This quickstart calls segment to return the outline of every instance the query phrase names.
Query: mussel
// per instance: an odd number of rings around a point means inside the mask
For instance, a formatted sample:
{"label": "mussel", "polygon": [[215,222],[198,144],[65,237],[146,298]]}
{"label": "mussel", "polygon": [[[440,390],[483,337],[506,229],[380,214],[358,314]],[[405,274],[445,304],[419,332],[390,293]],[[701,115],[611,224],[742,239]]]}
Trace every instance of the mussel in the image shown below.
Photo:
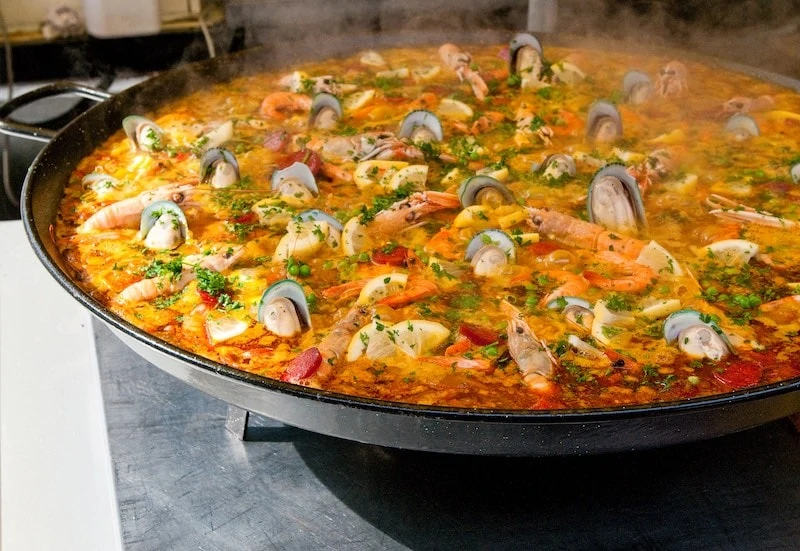
{"label": "mussel", "polygon": [[276,192],[287,204],[294,206],[301,206],[310,202],[320,192],[313,174],[310,169],[306,164],[300,162],[296,162],[286,168],[273,171],[271,182],[271,189]]}
{"label": "mussel", "polygon": [[300,285],[293,280],[285,279],[272,284],[262,295],[258,308],[257,317],[259,322],[264,324],[270,332],[281,337],[293,337],[311,328],[311,318],[305,293]]}
{"label": "mussel", "polygon": [[432,112],[425,110],[413,110],[404,119],[398,133],[398,137],[408,139],[415,143],[422,142],[443,141],[443,131],[441,123],[437,116]]}
{"label": "mussel", "polygon": [[692,358],[697,359],[707,358],[716,361],[730,354],[735,352],[729,340],[718,326],[711,320],[694,310],[685,309],[673,313],[664,320],[663,331],[664,337],[668,344],[677,344],[678,348]]}
{"label": "mussel", "polygon": [[528,33],[519,33],[512,38],[509,44],[510,68],[510,74],[520,78],[520,84],[521,88],[541,87],[547,85],[541,81],[541,75],[543,68],[543,50],[540,41],[534,36]]}
{"label": "mussel", "polygon": [[630,235],[639,235],[644,233],[647,228],[647,222],[642,199],[637,182],[626,170],[623,165],[613,164],[603,168],[596,173],[589,187],[587,202],[587,209],[590,222],[600,225],[611,231],[616,231]]}
{"label": "mussel", "polygon": [[794,183],[799,184],[800,182],[800,162],[791,167],[790,172],[791,177]]}
{"label": "mussel", "polygon": [[184,213],[176,203],[171,201],[157,201],[147,206],[143,211],[141,217],[139,234],[147,248],[155,250],[171,250],[177,248],[186,240],[188,233],[188,224]]}
{"label": "mussel", "polygon": [[504,267],[515,260],[515,243],[504,231],[493,229],[481,231],[474,236],[468,245],[465,256],[465,260],[470,262],[474,275],[481,277],[490,277],[499,275]]}
{"label": "mussel", "polygon": [[494,207],[501,205],[508,205],[516,203],[513,193],[503,184],[494,178],[487,175],[476,175],[462,182],[458,190],[458,194],[461,204],[465,208],[475,205],[482,205]]}
{"label": "mussel", "polygon": [[755,120],[751,116],[739,113],[732,116],[727,122],[724,131],[732,136],[733,139],[737,141],[744,141],[760,135],[760,130]]}
{"label": "mussel", "polygon": [[626,73],[623,78],[623,95],[624,99],[627,103],[636,105],[643,104],[650,100],[654,93],[654,88],[651,80],[649,76],[641,71],[631,70]]}
{"label": "mussel", "polygon": [[83,176],[82,183],[85,189],[93,191],[99,198],[104,196],[121,187],[121,182],[117,179],[105,173],[94,172]]}
{"label": "mussel", "polygon": [[338,248],[341,241],[341,237],[343,229],[343,224],[333,216],[319,209],[309,209],[298,214],[293,218],[299,222],[321,221],[326,222],[329,228],[328,235],[326,241],[329,246],[334,249]]}
{"label": "mussel", "polygon": [[201,159],[200,175],[202,183],[210,183],[213,188],[218,189],[226,188],[239,182],[240,176],[238,163],[233,153],[226,149],[220,148],[211,148],[204,153]]}
{"label": "mussel", "polygon": [[162,149],[163,145],[163,138],[164,134],[162,129],[152,121],[144,117],[135,115],[123,118],[122,125],[125,133],[132,143],[135,149],[143,151],[156,151]]}
{"label": "mussel", "polygon": [[621,137],[623,133],[623,129],[621,116],[616,106],[609,102],[601,100],[594,103],[590,109],[587,117],[586,134],[587,140],[591,142],[608,143],[612,142]]}
{"label": "mussel", "polygon": [[574,159],[570,155],[558,153],[547,156],[542,163],[532,166],[533,170],[541,172],[544,177],[554,180],[558,180],[567,175],[574,177],[577,172]]}
{"label": "mussel", "polygon": [[322,130],[334,129],[343,116],[343,110],[340,102],[336,96],[326,92],[320,92],[314,96],[310,110],[309,123],[310,128]]}

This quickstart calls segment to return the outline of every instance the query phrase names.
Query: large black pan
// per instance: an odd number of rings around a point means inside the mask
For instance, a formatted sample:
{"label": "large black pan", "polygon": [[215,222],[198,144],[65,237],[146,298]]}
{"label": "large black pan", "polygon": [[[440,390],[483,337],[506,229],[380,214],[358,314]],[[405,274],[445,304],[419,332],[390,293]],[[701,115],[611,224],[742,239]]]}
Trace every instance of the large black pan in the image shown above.
{"label": "large black pan", "polygon": [[[36,254],[53,277],[80,303],[109,326],[126,344],[150,362],[191,385],[236,406],[271,417],[288,424],[329,435],[386,446],[443,452],[497,455],[543,455],[582,454],[646,448],[713,437],[759,425],[800,411],[800,379],[713,397],[648,406],[590,410],[524,412],[413,406],[352,397],[292,385],[248,374],[185,351],[153,337],[111,313],[76,285],[69,266],[62,260],[49,235],[65,182],[78,162],[119,128],[125,115],[143,113],[194,90],[247,73],[314,57],[321,58],[354,50],[385,45],[433,43],[421,37],[372,35],[322,43],[323,52],[300,45],[249,52],[172,70],[109,99],[96,95],[100,102],[54,136],[35,161],[23,188],[23,223]],[[21,101],[0,108],[0,131],[23,134],[32,132],[8,121],[6,117]],[[750,69],[750,73],[800,91],[800,82]],[[435,41],[479,42],[475,35],[455,37],[435,36]],[[484,33],[479,40],[499,43],[508,39],[508,34]],[[91,91],[79,90],[81,94],[92,96]]]}

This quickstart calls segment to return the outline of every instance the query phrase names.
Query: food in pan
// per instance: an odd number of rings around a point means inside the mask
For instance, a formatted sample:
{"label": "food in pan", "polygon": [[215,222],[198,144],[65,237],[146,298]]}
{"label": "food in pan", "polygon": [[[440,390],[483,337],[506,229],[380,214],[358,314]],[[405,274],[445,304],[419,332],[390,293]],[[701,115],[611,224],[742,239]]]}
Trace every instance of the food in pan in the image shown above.
{"label": "food in pan", "polygon": [[346,394],[404,403],[519,410],[611,407],[690,399],[800,377],[800,224],[800,96],[794,91],[693,60],[586,49],[546,48],[532,35],[518,34],[507,45],[462,45],[373,51],[240,78],[171,101],[154,113],[130,113],[121,129],[76,167],[66,188],[53,236],[81,286],[114,313],[165,341],[218,362],[270,378]]}

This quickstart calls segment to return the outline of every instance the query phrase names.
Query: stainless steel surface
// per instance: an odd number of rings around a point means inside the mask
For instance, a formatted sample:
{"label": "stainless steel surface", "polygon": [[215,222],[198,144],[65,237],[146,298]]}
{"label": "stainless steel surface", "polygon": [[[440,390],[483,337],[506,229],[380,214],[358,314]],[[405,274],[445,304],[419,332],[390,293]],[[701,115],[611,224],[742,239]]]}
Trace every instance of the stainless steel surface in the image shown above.
{"label": "stainless steel surface", "polygon": [[520,549],[795,549],[800,536],[800,438],[791,423],[784,419],[741,433],[701,442],[639,452],[563,458],[499,458],[426,453],[362,444],[295,429],[257,415],[251,416],[248,442],[225,430],[228,405],[174,378],[136,355],[98,322],[94,326],[125,547],[128,551],[168,549],[173,551],[267,549],[295,550]]}
{"label": "stainless steel surface", "polygon": [[537,33],[551,33],[556,31],[558,20],[558,0],[528,0],[527,30]]}

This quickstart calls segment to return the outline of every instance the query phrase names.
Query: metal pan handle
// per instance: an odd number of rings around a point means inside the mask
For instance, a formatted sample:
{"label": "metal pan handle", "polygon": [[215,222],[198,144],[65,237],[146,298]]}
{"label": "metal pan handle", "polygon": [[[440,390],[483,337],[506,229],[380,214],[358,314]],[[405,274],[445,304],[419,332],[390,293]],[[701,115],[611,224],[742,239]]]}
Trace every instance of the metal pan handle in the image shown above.
{"label": "metal pan handle", "polygon": [[104,91],[80,84],[68,82],[60,82],[46,85],[12,99],[0,106],[0,134],[19,137],[47,143],[56,135],[57,131],[38,127],[14,121],[9,118],[13,112],[35,101],[45,98],[60,95],[69,94],[95,101],[100,102],[110,99],[113,95]]}

